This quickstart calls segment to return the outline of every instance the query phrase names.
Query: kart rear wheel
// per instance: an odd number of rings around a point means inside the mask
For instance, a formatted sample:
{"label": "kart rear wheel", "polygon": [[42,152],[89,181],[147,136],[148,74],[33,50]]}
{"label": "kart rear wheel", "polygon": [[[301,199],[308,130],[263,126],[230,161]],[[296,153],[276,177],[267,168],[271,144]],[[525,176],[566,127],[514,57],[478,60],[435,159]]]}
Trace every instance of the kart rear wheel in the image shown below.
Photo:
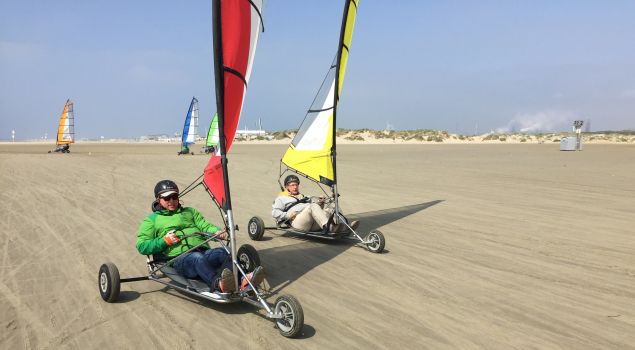
{"label": "kart rear wheel", "polygon": [[238,249],[237,254],[237,259],[243,270],[247,273],[252,272],[255,268],[261,264],[258,252],[254,247],[248,244],[244,244]]}
{"label": "kart rear wheel", "polygon": [[371,252],[376,253],[380,253],[384,250],[385,244],[385,240],[384,236],[382,232],[378,230],[372,230],[366,238],[367,243],[366,244],[367,249]]}
{"label": "kart rear wheel", "polygon": [[107,302],[111,303],[116,301],[119,295],[120,291],[120,277],[118,269],[115,264],[109,262],[102,264],[99,270],[98,279],[100,294],[103,300]]}
{"label": "kart rear wheel", "polygon": [[281,335],[290,338],[297,336],[302,330],[304,323],[304,318],[302,306],[296,298],[290,295],[283,295],[278,298],[275,303],[274,310],[275,313],[281,313],[284,317],[280,319],[276,319],[276,325]]}
{"label": "kart rear wheel", "polygon": [[259,240],[263,237],[265,229],[265,225],[263,220],[259,217],[258,216],[254,216],[249,220],[248,227],[248,234],[251,239],[255,241]]}

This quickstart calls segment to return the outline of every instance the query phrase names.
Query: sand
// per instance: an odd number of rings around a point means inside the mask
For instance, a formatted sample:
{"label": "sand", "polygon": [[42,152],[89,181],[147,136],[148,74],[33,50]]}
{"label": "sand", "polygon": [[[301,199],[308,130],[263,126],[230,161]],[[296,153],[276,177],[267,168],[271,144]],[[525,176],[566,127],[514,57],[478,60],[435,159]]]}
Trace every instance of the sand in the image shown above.
{"label": "sand", "polygon": [[[159,179],[172,178],[183,187],[198,177],[206,163],[206,155],[176,157],[177,145],[99,144],[76,144],[69,155],[45,154],[51,145],[1,144],[0,149],[1,254],[0,275],[0,349],[102,348],[211,349],[215,348],[286,349],[452,349],[456,348],[635,349],[635,145],[589,145],[581,152],[558,152],[558,144],[500,145],[345,145],[339,148],[338,166],[342,205],[350,217],[362,219],[361,232],[379,228],[387,238],[386,253],[374,254],[349,244],[288,237],[267,231],[264,241],[253,242],[246,236],[246,224],[251,215],[260,215],[269,223],[270,204],[277,190],[278,161],[285,145],[235,145],[230,158],[231,188],[240,241],[257,247],[274,293],[296,295],[304,308],[306,324],[300,339],[285,339],[256,308],[245,304],[220,305],[194,299],[149,281],[123,284],[120,303],[103,303],[98,293],[97,272],[102,262],[113,261],[125,278],[146,273],[145,258],[133,247],[139,222],[149,213],[153,186]],[[199,208],[210,221],[219,222],[218,213],[201,188],[184,197],[184,204]],[[303,191],[317,195],[316,189],[304,181]]]}

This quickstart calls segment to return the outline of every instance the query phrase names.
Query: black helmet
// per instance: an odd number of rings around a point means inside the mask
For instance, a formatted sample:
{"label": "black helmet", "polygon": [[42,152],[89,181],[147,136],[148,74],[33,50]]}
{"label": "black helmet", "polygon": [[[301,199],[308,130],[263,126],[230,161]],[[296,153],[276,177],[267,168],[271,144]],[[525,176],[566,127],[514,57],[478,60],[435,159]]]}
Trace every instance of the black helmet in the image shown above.
{"label": "black helmet", "polygon": [[284,181],[284,186],[286,186],[290,183],[293,182],[300,183],[298,176],[292,174],[287,176]]}
{"label": "black helmet", "polygon": [[168,192],[172,192],[179,193],[179,191],[178,187],[175,182],[174,182],[170,180],[160,180],[155,186],[154,190],[154,194],[155,198],[157,198],[162,194]]}

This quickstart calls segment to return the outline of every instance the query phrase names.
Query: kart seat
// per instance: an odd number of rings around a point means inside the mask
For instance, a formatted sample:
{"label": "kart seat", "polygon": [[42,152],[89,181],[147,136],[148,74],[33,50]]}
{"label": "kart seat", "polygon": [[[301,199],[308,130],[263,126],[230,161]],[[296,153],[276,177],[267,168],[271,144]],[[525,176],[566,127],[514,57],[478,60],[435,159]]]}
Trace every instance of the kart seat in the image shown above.
{"label": "kart seat", "polygon": [[276,224],[277,228],[282,229],[286,229],[291,228],[291,224],[289,220],[284,220],[276,222]]}
{"label": "kart seat", "polygon": [[171,259],[163,254],[155,254],[153,255],[148,255],[149,260],[149,264],[154,268],[161,267],[160,271],[167,277],[173,281],[183,286],[198,292],[210,292],[210,288],[205,284],[205,282],[198,278],[193,279],[187,278],[177,273],[176,269],[171,266],[165,266],[165,264]]}

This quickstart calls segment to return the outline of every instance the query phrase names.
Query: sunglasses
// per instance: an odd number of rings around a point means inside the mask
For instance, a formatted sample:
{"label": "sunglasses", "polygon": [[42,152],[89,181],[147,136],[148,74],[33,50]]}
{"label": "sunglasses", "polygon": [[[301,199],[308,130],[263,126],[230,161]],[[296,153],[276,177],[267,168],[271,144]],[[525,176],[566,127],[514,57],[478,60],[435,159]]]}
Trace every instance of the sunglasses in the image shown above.
{"label": "sunglasses", "polygon": [[171,194],[171,195],[163,197],[160,198],[164,200],[166,201],[177,200],[179,199],[179,195],[177,194]]}

